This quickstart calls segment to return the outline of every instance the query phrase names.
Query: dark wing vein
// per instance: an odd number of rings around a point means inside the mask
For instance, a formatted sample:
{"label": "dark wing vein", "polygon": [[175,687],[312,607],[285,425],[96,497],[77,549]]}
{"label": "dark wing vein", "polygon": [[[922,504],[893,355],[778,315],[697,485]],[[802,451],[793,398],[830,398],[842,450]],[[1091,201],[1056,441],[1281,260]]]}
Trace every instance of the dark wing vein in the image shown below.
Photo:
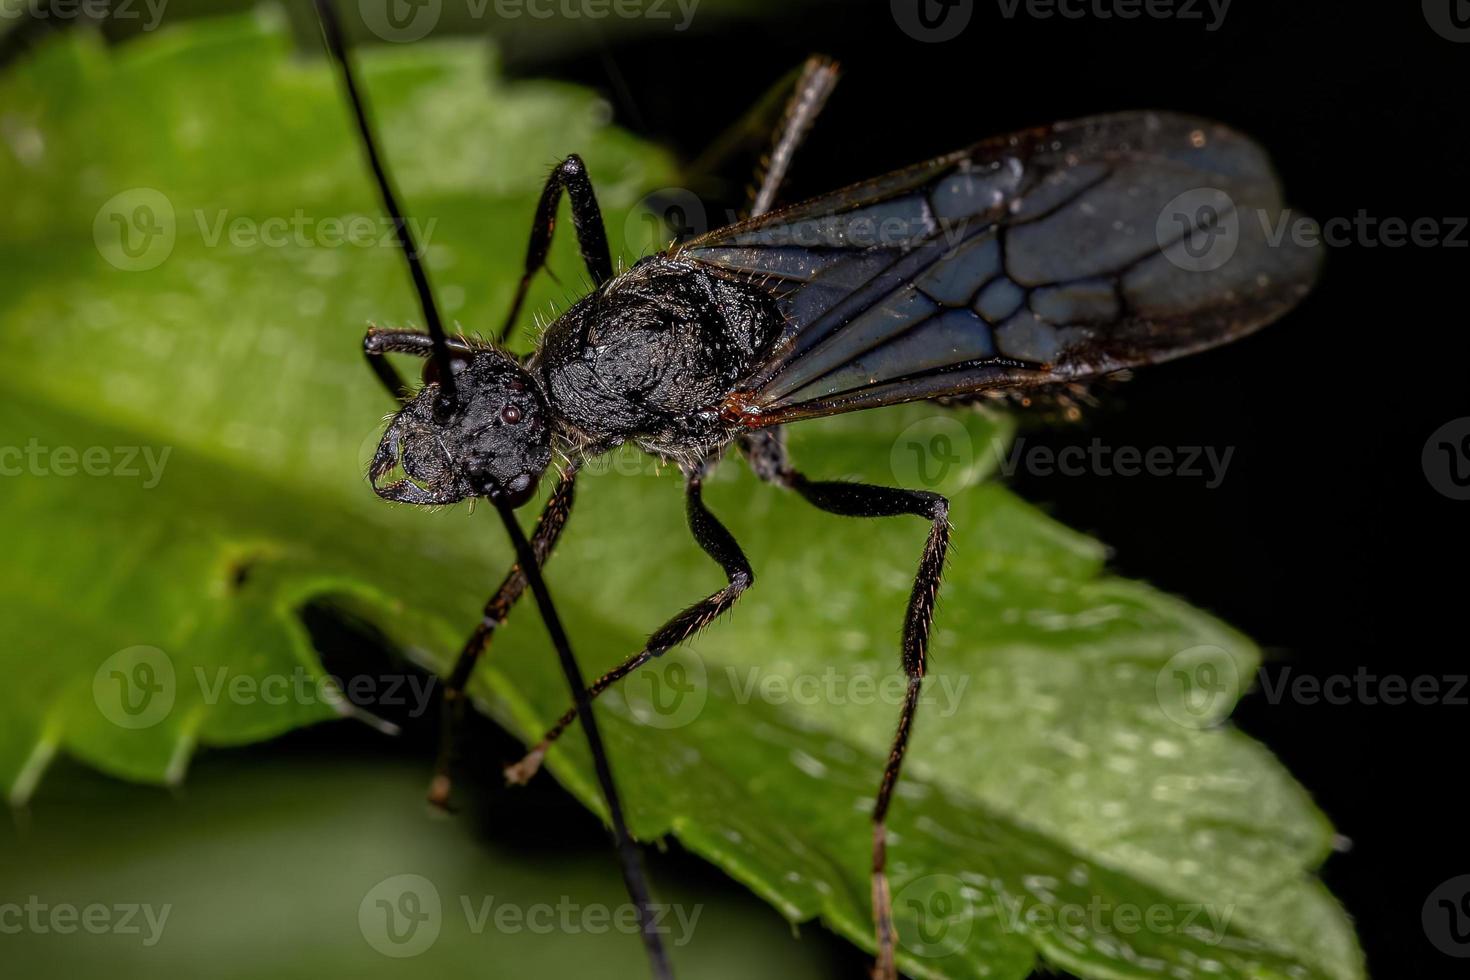
{"label": "dark wing vein", "polygon": [[676,255],[719,275],[759,284],[775,297],[786,322],[782,340],[728,402],[727,413],[752,427],[911,400],[1080,380],[1221,344],[1272,321],[1296,303],[1314,280],[1320,256],[1289,231],[1276,180],[1260,147],[1221,124],[1171,114],[1139,112],[1095,117],[1013,134],[706,235],[676,248]]}

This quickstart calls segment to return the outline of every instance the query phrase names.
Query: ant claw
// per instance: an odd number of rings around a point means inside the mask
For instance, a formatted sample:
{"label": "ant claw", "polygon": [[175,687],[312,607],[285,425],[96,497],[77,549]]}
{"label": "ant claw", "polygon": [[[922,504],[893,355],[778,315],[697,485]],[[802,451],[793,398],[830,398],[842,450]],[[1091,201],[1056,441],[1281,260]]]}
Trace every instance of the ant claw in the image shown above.
{"label": "ant claw", "polygon": [[431,782],[427,796],[428,803],[436,809],[447,813],[451,812],[449,804],[452,786],[452,781],[447,774],[439,773],[434,776]]}
{"label": "ant claw", "polygon": [[534,747],[523,759],[512,765],[505,767],[504,773],[508,785],[525,785],[538,772],[547,750],[546,742]]}

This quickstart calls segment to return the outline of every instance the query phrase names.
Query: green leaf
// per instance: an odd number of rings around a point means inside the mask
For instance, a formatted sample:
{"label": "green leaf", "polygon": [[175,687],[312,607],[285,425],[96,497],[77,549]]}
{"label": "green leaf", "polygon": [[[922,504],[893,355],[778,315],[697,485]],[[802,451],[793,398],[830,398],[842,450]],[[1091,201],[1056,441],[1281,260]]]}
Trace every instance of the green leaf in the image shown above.
{"label": "green leaf", "polygon": [[[408,324],[417,315],[397,256],[375,238],[341,245],[343,230],[382,227],[333,79],[319,59],[292,57],[276,24],[235,19],[195,23],[110,52],[86,34],[50,44],[0,84],[0,178],[15,200],[1,234],[0,337],[11,357],[0,387],[6,495],[0,526],[12,556],[0,572],[9,684],[0,726],[0,780],[22,801],[58,750],[131,780],[179,780],[196,745],[239,745],[344,713],[295,613],[309,599],[333,597],[442,669],[510,559],[492,514],[387,507],[370,494],[360,473],[389,406],[355,347],[366,322]],[[1005,448],[1005,421],[918,406],[808,424],[792,431],[793,453],[808,473],[894,483],[935,479],[951,497],[955,534],[912,751],[891,816],[890,866],[905,971],[923,977],[1022,977],[1043,961],[1085,977],[1362,977],[1365,969],[1347,918],[1311,872],[1330,852],[1332,828],[1268,752],[1221,722],[1259,659],[1248,640],[1171,597],[1106,574],[1102,546],[1059,526],[985,477]],[[758,584],[723,622],[602,698],[600,712],[636,833],[645,840],[672,833],[796,920],[815,917],[870,949],[868,812],[897,715],[899,624],[925,528],[918,520],[841,521],[756,481],[729,460],[706,495],[750,555]],[[363,51],[361,64],[399,184],[430,244],[429,261],[448,314],[470,331],[493,331],[514,287],[535,196],[551,162],[574,149],[586,158],[624,262],[646,245],[649,225],[634,207],[640,194],[676,180],[666,157],[610,126],[601,101],[567,85],[499,82],[481,46],[440,43]],[[622,661],[664,618],[723,583],[685,530],[676,476],[621,453],[582,479],[575,517],[548,574],[588,675]],[[490,713],[531,739],[568,703],[554,659],[529,605],[501,633],[472,686]],[[583,278],[565,233],[532,302],[543,316],[574,297]],[[551,752],[550,771],[590,807],[601,810],[580,734]]]}

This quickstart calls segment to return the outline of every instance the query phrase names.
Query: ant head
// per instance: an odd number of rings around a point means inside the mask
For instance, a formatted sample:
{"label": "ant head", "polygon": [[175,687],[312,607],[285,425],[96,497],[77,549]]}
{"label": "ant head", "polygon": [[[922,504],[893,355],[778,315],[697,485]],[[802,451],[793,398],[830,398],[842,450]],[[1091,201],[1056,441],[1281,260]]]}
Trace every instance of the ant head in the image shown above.
{"label": "ant head", "polygon": [[[498,350],[484,349],[454,361],[454,398],[445,400],[432,371],[426,371],[425,387],[391,421],[372,460],[369,477],[376,493],[387,500],[426,505],[448,504],[473,497],[484,497],[516,508],[530,499],[551,459],[551,429],[548,410],[535,380],[512,357]],[[397,472],[399,479],[383,482]]]}

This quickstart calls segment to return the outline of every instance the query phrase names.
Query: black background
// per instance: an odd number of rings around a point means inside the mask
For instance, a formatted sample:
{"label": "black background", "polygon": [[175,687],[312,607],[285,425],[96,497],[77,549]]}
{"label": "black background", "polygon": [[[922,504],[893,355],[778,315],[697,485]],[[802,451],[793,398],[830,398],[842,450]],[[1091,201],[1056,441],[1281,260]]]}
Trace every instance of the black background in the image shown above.
{"label": "black background", "polygon": [[[1463,627],[1470,502],[1454,502],[1432,488],[1420,460],[1425,442],[1441,424],[1470,414],[1465,308],[1470,232],[1461,229],[1458,247],[1389,247],[1362,239],[1331,249],[1320,286],[1296,312],[1255,336],[1203,356],[1141,372],[1076,427],[1026,431],[1036,445],[1201,446],[1235,449],[1226,478],[1215,490],[1195,478],[1015,476],[1012,486],[1065,522],[1112,545],[1114,567],[1213,611],[1263,645],[1269,677],[1355,675],[1449,678],[1468,673]],[[697,12],[690,28],[590,34],[586,45],[548,55],[504,54],[511,74],[574,79],[605,92],[620,123],[693,159],[778,78],[815,50],[843,61],[845,78],[796,164],[790,197],[808,196],[966,145],[984,135],[1099,111],[1156,106],[1214,117],[1252,134],[1271,150],[1293,204],[1317,218],[1444,219],[1470,214],[1465,104],[1470,48],[1437,35],[1417,3],[1368,5],[1234,0],[1217,31],[1200,19],[1003,16],[998,0],[976,1],[968,27],[954,40],[925,44],[901,30],[887,2],[795,4],[741,20]],[[1322,876],[1356,919],[1373,974],[1383,977],[1463,976],[1463,964],[1432,948],[1419,918],[1426,898],[1444,880],[1470,871],[1463,825],[1467,705],[1271,700],[1258,690],[1240,702],[1234,722],[1271,746],[1351,843],[1327,862]],[[554,848],[597,839],[585,815],[544,780],[539,791],[495,804],[501,833]],[[725,888],[717,874],[677,855],[656,861]],[[478,727],[492,758],[515,754],[486,724]],[[833,940],[834,956],[860,976],[864,958]],[[290,10],[307,48],[313,41],[307,10]],[[300,735],[310,746],[372,735]]]}

